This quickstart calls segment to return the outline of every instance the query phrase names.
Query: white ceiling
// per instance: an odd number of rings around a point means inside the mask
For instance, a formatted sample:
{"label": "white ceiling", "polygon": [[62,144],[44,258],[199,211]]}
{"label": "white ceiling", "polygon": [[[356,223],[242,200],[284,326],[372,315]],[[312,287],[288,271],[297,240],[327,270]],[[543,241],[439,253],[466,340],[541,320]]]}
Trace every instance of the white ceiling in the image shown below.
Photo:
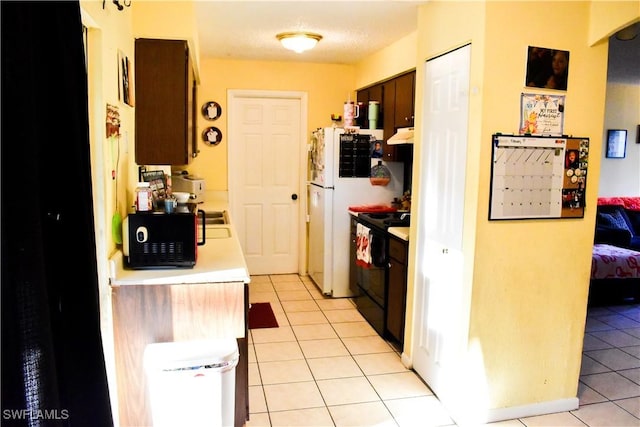
{"label": "white ceiling", "polygon": [[[195,1],[195,7],[201,56],[234,59],[352,64],[372,53],[385,47],[417,29],[417,7],[426,1],[392,1],[386,0],[370,1],[268,1],[227,1]],[[277,33],[302,30],[320,34],[324,37],[313,50],[300,54],[284,49],[276,38]]]}
{"label": "white ceiling", "polygon": [[[418,6],[428,1],[356,0],[352,1],[332,0],[319,1],[307,0],[274,1],[270,0],[196,0],[195,8],[201,56],[232,59],[352,64],[409,34],[417,28],[417,14]],[[609,61],[609,80],[629,83],[640,84],[640,35],[633,40],[624,42],[611,38]],[[284,49],[276,38],[277,33],[302,30],[321,34],[323,38],[314,49],[300,54]]]}

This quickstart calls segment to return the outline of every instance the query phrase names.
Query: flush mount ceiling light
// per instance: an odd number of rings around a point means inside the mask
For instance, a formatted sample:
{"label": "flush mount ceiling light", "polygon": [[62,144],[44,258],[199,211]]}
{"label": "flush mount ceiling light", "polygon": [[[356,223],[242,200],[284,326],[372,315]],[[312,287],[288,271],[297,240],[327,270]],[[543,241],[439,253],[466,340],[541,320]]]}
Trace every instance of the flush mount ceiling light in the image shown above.
{"label": "flush mount ceiling light", "polygon": [[286,33],[281,33],[276,35],[276,37],[282,44],[285,48],[300,53],[311,49],[322,39],[322,35],[305,32],[288,32]]}

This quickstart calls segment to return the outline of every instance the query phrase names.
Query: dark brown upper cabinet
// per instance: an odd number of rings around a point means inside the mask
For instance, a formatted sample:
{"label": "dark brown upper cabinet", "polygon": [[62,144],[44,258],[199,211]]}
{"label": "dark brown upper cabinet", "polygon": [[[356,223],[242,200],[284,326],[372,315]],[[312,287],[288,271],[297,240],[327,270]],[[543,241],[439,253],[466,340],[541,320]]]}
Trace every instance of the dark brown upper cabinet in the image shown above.
{"label": "dark brown upper cabinet", "polygon": [[[391,136],[395,134],[398,128],[409,127],[414,126],[414,113],[415,71],[409,72],[371,86],[357,91],[357,100],[367,105],[369,101],[380,101],[380,109],[377,127],[383,129],[384,133],[383,155],[383,159],[387,161],[399,161],[398,151],[396,146],[385,143]],[[365,118],[360,125],[364,128],[368,128],[368,118]]]}
{"label": "dark brown upper cabinet", "polygon": [[410,127],[414,126],[414,104],[415,82],[415,72],[411,72],[400,76],[395,79],[395,106],[394,125],[396,129],[404,127]]}
{"label": "dark brown upper cabinet", "polygon": [[181,40],[151,39],[135,39],[135,162],[140,165],[187,165],[198,153],[196,133],[196,102],[197,88],[194,70],[187,41]]}

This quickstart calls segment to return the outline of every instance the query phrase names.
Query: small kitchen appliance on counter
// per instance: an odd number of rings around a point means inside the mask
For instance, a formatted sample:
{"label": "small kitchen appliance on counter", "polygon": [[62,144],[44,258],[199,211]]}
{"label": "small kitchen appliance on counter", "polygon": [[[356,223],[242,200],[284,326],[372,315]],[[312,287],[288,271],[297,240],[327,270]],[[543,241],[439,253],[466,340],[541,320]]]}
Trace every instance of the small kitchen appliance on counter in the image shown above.
{"label": "small kitchen appliance on counter", "polygon": [[186,192],[192,194],[190,202],[197,203],[201,203],[205,201],[205,183],[204,179],[188,174],[182,173],[171,176],[172,186],[172,192]]}
{"label": "small kitchen appliance on counter", "polygon": [[[183,268],[191,268],[195,265],[197,257],[197,246],[205,244],[205,211],[192,209],[186,212],[176,212],[169,214],[162,212],[145,212],[131,213],[123,220],[123,250],[125,266],[132,269]],[[202,230],[201,239],[198,239],[198,228],[201,224]],[[202,218],[198,225],[198,216]]]}

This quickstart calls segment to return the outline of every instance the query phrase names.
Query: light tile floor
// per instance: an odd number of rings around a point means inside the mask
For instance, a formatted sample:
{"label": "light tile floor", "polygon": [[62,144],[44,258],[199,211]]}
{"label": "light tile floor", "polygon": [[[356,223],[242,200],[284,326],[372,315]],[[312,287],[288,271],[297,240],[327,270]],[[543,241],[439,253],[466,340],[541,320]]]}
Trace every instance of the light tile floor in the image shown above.
{"label": "light tile floor", "polygon": [[[246,427],[267,426],[412,426],[429,427],[456,425],[429,388],[414,372],[405,368],[393,347],[379,336],[357,311],[350,299],[333,299],[324,297],[310,279],[294,275],[253,276],[249,286],[250,302],[270,302],[279,324],[278,328],[249,330],[249,380],[250,420]],[[589,308],[579,388],[580,408],[574,411],[505,421],[491,424],[498,427],[547,426],[640,426],[640,305]]]}

